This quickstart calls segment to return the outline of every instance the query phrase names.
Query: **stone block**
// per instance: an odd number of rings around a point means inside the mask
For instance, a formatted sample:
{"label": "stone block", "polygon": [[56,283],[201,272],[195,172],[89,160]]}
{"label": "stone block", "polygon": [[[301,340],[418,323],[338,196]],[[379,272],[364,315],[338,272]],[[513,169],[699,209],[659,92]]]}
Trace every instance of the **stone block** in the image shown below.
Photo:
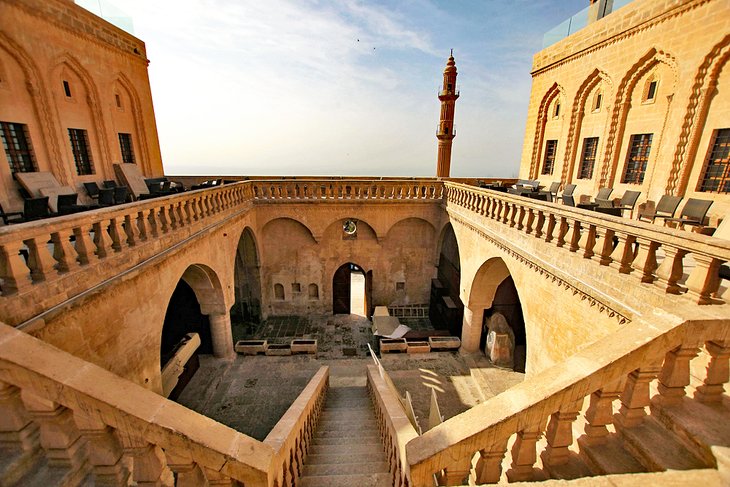
{"label": "stone block", "polygon": [[265,354],[267,347],[267,340],[238,340],[235,345],[234,348],[236,352],[245,355],[252,355]]}
{"label": "stone block", "polygon": [[266,349],[266,356],[288,356],[292,354],[292,349],[290,344],[270,344]]}
{"label": "stone block", "polygon": [[428,338],[429,345],[432,351],[449,350],[458,350],[461,345],[461,342],[459,337],[452,336],[436,337],[433,336]]}
{"label": "stone block", "polygon": [[380,340],[380,353],[394,353],[405,352],[408,348],[408,344],[404,338],[384,338]]}
{"label": "stone block", "polygon": [[374,311],[373,316],[389,316],[389,312],[387,306],[376,306]]}
{"label": "stone block", "polygon": [[407,343],[407,354],[422,353],[430,353],[431,349],[428,341],[412,341]]}
{"label": "stone block", "polygon": [[297,354],[301,353],[304,354],[317,354],[317,339],[295,339],[291,341],[291,354]]}

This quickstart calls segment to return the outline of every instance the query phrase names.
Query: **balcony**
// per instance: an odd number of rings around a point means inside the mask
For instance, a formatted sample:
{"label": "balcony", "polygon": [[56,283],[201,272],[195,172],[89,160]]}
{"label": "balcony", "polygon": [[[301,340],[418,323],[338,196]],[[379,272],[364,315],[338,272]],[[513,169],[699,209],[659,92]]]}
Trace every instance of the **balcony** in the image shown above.
{"label": "balcony", "polygon": [[543,49],[548,47],[573,34],[595,21],[599,20],[612,13],[631,2],[633,0],[600,0],[570,17],[545,33],[543,37]]}

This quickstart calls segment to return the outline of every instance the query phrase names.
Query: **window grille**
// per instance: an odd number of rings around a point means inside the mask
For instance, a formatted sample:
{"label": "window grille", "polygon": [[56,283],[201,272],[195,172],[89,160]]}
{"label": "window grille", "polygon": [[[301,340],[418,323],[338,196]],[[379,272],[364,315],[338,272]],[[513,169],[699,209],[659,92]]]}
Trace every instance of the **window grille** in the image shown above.
{"label": "window grille", "polygon": [[651,145],[653,134],[635,134],[631,136],[629,147],[629,151],[623,176],[622,183],[637,184],[643,183],[643,181],[650,153]]}
{"label": "window grille", "polygon": [[74,159],[78,175],[85,175],[94,174],[93,164],[91,156],[87,132],[86,130],[82,129],[69,128],[68,132]]}
{"label": "window grille", "polygon": [[544,160],[542,172],[543,175],[550,175],[553,173],[554,163],[556,155],[557,144],[557,140],[547,140],[546,143],[545,155]]}
{"label": "window grille", "polygon": [[37,168],[29,134],[27,129],[27,125],[18,123],[8,122],[0,122],[0,136],[10,168],[11,173],[30,172],[36,172]]}
{"label": "window grille", "polygon": [[702,176],[699,191],[710,192],[726,193],[730,192],[730,128],[715,130],[711,144],[711,149],[706,161]]}
{"label": "window grille", "polygon": [[585,138],[584,141],[578,175],[578,179],[591,179],[593,175],[599,137],[591,137],[589,138]]}

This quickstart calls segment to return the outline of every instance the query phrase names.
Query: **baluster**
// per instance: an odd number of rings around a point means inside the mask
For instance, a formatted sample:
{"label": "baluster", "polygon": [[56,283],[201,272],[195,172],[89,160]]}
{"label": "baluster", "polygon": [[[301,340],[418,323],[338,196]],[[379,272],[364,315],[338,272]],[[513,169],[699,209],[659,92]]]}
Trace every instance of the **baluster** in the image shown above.
{"label": "baluster", "polygon": [[30,271],[24,260],[20,255],[20,249],[23,242],[10,242],[0,246],[0,279],[2,282],[2,294],[7,295],[27,290],[33,284],[30,275]]}
{"label": "baluster", "polygon": [[53,257],[57,262],[57,268],[59,272],[69,272],[78,268],[79,264],[77,260],[77,253],[73,246],[70,242],[70,238],[72,233],[72,229],[65,229],[51,234],[54,250]]}
{"label": "baluster", "polygon": [[213,470],[208,468],[204,468],[205,477],[206,477],[208,481],[208,485],[212,487],[233,487],[234,484],[231,478],[225,475],[218,471]]}
{"label": "baluster", "polygon": [[89,233],[91,226],[87,224],[85,225],[81,225],[73,229],[76,242],[75,243],[75,248],[78,255],[79,262],[83,265],[91,264],[98,261],[98,257],[94,251],[92,242],[91,242]]}
{"label": "baluster", "polygon": [[12,385],[0,381],[0,416],[0,444],[21,449],[25,454],[25,456],[32,457],[34,453],[39,447],[39,430],[38,425],[31,421],[30,415],[26,410],[21,400],[21,394],[20,389]]}
{"label": "baluster", "polygon": [[71,410],[49,400],[37,396],[24,389],[21,393],[22,401],[33,420],[40,426],[40,443],[44,450],[50,467],[64,467],[75,473],[85,462],[85,442],[81,437],[80,433],[74,422]]}
{"label": "baluster", "polygon": [[637,237],[636,240],[638,244],[638,250],[632,264],[632,268],[637,271],[637,275],[642,282],[649,283],[653,282],[655,278],[654,272],[658,267],[656,259],[656,251],[660,244],[644,237]]}
{"label": "baluster", "polygon": [[601,229],[600,234],[597,233],[597,239],[595,247],[593,248],[598,249],[599,263],[601,265],[609,265],[612,261],[611,256],[614,250],[613,243],[615,233],[612,229]]}
{"label": "baluster", "polygon": [[121,252],[127,239],[123,226],[124,216],[119,216],[111,219],[109,229],[112,243],[111,248],[116,252]]}
{"label": "baluster", "polygon": [[183,226],[191,225],[194,221],[194,212],[191,200],[187,199],[182,202],[180,208],[181,218],[182,223],[183,221]]}
{"label": "baluster", "polygon": [[659,375],[659,383],[658,388],[659,394],[656,398],[657,402],[664,406],[679,405],[686,393],[685,388],[690,382],[690,361],[699,354],[699,348],[692,346],[682,345],[667,353],[665,357],[664,364]]}
{"label": "baluster", "polygon": [[138,486],[157,486],[174,487],[174,477],[171,470],[168,468],[165,455],[161,448],[139,437],[121,431],[119,436],[125,452],[133,458],[133,471],[132,475]]}
{"label": "baluster", "polygon": [[574,219],[569,220],[569,228],[567,237],[568,249],[571,252],[576,252],[579,248],[579,243],[581,235],[581,231],[582,225],[580,220]]}
{"label": "baluster", "polygon": [[664,249],[665,257],[663,261],[656,271],[656,282],[664,288],[666,293],[673,294],[678,294],[685,289],[677,283],[683,276],[683,260],[688,251],[662,243],[662,248]]}
{"label": "baluster", "polygon": [[539,239],[543,238],[544,234],[544,229],[546,222],[545,214],[544,211],[538,209],[535,219],[534,229],[533,236]]}
{"label": "baluster", "polygon": [[468,484],[468,479],[470,472],[472,455],[467,454],[462,458],[451,463],[445,468],[439,479],[439,485],[448,486],[460,486]]}
{"label": "baluster", "polygon": [[533,208],[529,208],[527,214],[526,222],[524,227],[525,229],[526,234],[532,234],[534,229],[535,219],[535,211]]}
{"label": "baluster", "polygon": [[202,468],[196,463],[193,460],[189,453],[177,450],[175,452],[165,451],[167,465],[176,477],[176,487],[199,487],[207,486],[208,482]]}
{"label": "baluster", "polygon": [[611,262],[609,265],[613,268],[617,269],[620,273],[627,274],[631,272],[632,268],[631,264],[634,258],[633,247],[635,240],[635,236],[622,232],[615,232],[614,236],[618,238],[618,243],[611,255]]}
{"label": "baluster", "polygon": [[536,444],[539,440],[543,429],[541,424],[523,430],[518,432],[516,440],[511,450],[512,458],[511,468],[506,472],[509,482],[528,481],[534,478],[534,470],[533,466],[537,459],[536,448]]}
{"label": "baluster", "polygon": [[125,464],[123,457],[123,449],[113,430],[99,419],[82,413],[74,412],[74,421],[82,436],[88,442],[88,456],[93,469],[95,485],[114,486],[127,486],[130,473]]}
{"label": "baluster", "polygon": [[590,399],[590,404],[585,414],[586,421],[585,430],[586,434],[578,439],[579,444],[588,446],[605,444],[609,432],[606,425],[612,424],[614,419],[613,412],[613,401],[618,399],[624,387],[624,379],[620,381],[610,384],[591,394]]}
{"label": "baluster", "polygon": [[140,237],[141,240],[148,241],[152,238],[150,225],[149,222],[149,209],[143,209],[138,212],[137,217],[137,224]]}
{"label": "baluster", "polygon": [[165,234],[169,232],[170,228],[170,223],[167,206],[162,206],[156,210],[159,223],[160,230],[160,234]]}
{"label": "baluster", "polygon": [[555,245],[558,247],[562,247],[566,244],[565,238],[568,233],[569,228],[569,224],[567,218],[560,216],[558,222],[556,218],[555,230],[556,234],[553,240]]}
{"label": "baluster", "polygon": [[27,265],[30,269],[31,278],[35,282],[50,280],[56,277],[57,273],[55,269],[56,262],[47,247],[47,237],[38,237],[38,236],[24,241],[29,250],[28,261]]}
{"label": "baluster", "polygon": [[[688,290],[688,294],[695,299],[698,304],[709,304],[713,303],[712,295],[716,292],[719,286],[719,267],[722,262],[714,257],[693,253],[695,264],[695,268],[691,271],[686,283]],[[713,302],[718,302],[718,299]]]}
{"label": "baluster", "polygon": [[169,226],[170,230],[175,230],[180,227],[177,211],[177,207],[179,204],[179,202],[173,202],[169,204],[168,203],[167,207],[167,214],[169,222]]}
{"label": "baluster", "polygon": [[547,222],[544,233],[544,239],[546,243],[550,243],[558,238],[553,235],[558,222],[554,214],[548,214]]}
{"label": "baluster", "polygon": [[730,380],[730,341],[709,341],[704,344],[707,351],[711,357],[706,369],[707,373],[702,385],[697,387],[694,396],[695,398],[704,403],[717,403],[722,402],[724,391],[724,384]]}
{"label": "baluster", "polygon": [[492,445],[486,449],[480,450],[480,456],[475,468],[475,484],[499,483],[502,471],[502,463],[507,450],[507,440],[505,439]]}
{"label": "baluster", "polygon": [[583,397],[581,399],[573,403],[562,408],[557,412],[552,414],[549,421],[546,432],[547,448],[541,455],[542,460],[545,467],[550,470],[549,466],[563,465],[567,463],[570,457],[569,446],[573,443],[572,425],[578,416],[583,404]]}
{"label": "baluster", "polygon": [[187,206],[187,212],[189,221],[191,224],[198,221],[200,218],[200,210],[198,205],[199,197],[195,196],[186,202]]}
{"label": "baluster", "polygon": [[646,415],[645,407],[650,404],[650,382],[655,379],[661,368],[660,364],[653,364],[642,367],[630,373],[627,379],[625,387],[620,396],[621,401],[621,405],[619,413],[615,418],[618,425],[628,428],[640,425]]}
{"label": "baluster", "polygon": [[160,225],[158,219],[158,208],[151,208],[147,214],[147,221],[149,225],[149,233],[150,237],[155,239],[161,236]]}
{"label": "baluster", "polygon": [[[516,226],[518,230],[522,230],[524,227],[523,223],[525,218],[526,210],[525,212],[525,207],[521,204],[516,208],[516,212],[517,218],[515,222]],[[514,226],[512,223],[510,226]]]}
{"label": "baluster", "polygon": [[189,220],[186,209],[187,207],[187,202],[183,200],[179,200],[176,206],[176,217],[178,228],[182,228],[189,224]]}
{"label": "baluster", "polygon": [[96,255],[100,258],[105,258],[112,254],[112,240],[107,230],[110,220],[102,220],[93,224],[94,234],[94,243],[96,247]]}
{"label": "baluster", "polygon": [[[583,225],[580,233],[580,237],[578,241],[578,245],[579,249],[582,249],[582,253],[581,253],[584,258],[591,259],[594,255],[594,250],[596,243],[596,229],[595,225],[589,224]],[[584,226],[587,225],[587,228]]]}

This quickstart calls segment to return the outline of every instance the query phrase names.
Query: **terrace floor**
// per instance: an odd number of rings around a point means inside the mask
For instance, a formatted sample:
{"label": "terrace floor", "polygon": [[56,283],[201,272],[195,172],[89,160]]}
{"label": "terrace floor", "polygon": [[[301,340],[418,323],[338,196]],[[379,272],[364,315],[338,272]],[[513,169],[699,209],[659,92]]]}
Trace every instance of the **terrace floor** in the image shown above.
{"label": "terrace floor", "polygon": [[[321,366],[330,365],[330,383],[334,385],[364,385],[366,380],[365,366],[374,363],[368,354],[367,343],[374,344],[369,319],[354,315],[311,315],[300,317],[274,317],[255,327],[234,327],[234,338],[266,339],[271,343],[287,343],[293,338],[316,338],[318,342],[318,355],[299,355],[280,357],[239,355],[233,360],[216,359],[208,355],[200,355],[200,368],[178,399],[179,403],[259,440],[263,440]],[[525,375],[493,367],[483,355],[466,356],[456,352],[439,352],[414,355],[402,354],[385,354],[381,361],[402,396],[409,391],[419,424],[423,431],[427,431],[432,389],[436,391],[441,413],[446,420],[522,381]],[[406,325],[419,330],[429,329],[428,319],[401,319]]]}

